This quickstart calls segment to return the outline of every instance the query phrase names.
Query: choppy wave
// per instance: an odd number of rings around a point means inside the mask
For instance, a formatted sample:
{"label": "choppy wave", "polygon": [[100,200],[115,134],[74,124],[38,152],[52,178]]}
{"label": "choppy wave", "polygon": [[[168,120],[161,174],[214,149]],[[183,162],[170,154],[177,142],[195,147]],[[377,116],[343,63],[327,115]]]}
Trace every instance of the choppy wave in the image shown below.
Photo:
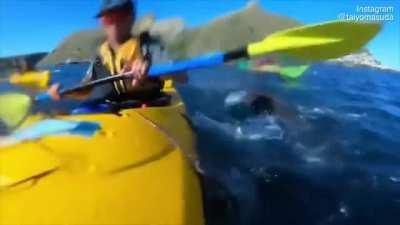
{"label": "choppy wave", "polygon": [[[235,71],[228,67],[215,70],[202,70],[194,73],[190,85],[182,88],[193,121],[199,137],[200,163],[205,172],[205,177],[219,184],[218,188],[212,185],[205,185],[206,199],[205,206],[214,205],[213,199],[225,199],[226,203],[219,206],[221,214],[217,215],[205,210],[210,224],[398,224],[400,212],[400,100],[400,78],[399,74],[365,68],[350,68],[337,65],[318,64],[313,66],[299,81],[288,83],[268,74],[262,75]],[[255,115],[243,110],[248,115],[238,118],[227,107],[237,104],[247,107],[249,93],[266,94],[285,103],[286,107],[281,107],[272,115]]]}
{"label": "choppy wave", "polygon": [[248,119],[234,125],[229,123],[219,122],[208,117],[201,113],[197,113],[193,118],[194,124],[203,128],[213,130],[213,132],[223,133],[238,140],[250,140],[254,141],[265,140],[282,140],[284,135],[284,131],[279,125],[273,117],[261,117]]}

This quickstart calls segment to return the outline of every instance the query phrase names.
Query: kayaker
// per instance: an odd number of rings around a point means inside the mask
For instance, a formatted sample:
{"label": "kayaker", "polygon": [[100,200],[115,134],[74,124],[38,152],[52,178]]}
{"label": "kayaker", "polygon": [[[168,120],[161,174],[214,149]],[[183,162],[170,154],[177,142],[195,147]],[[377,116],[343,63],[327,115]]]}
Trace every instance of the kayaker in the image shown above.
{"label": "kayaker", "polygon": [[[141,41],[139,37],[132,36],[131,31],[136,18],[136,3],[131,0],[102,0],[100,12],[96,16],[100,21],[103,29],[106,35],[106,41],[100,46],[98,54],[91,68],[83,82],[102,78],[106,76],[115,75],[128,72],[132,79],[123,81],[115,81],[112,85],[95,88],[95,91],[90,90],[86,90],[76,94],[68,96],[73,98],[84,99],[95,92],[96,98],[101,98],[117,100],[133,98],[138,99],[150,99],[158,95],[163,87],[163,81],[158,78],[151,78],[147,77],[147,72],[151,64],[151,57],[149,52],[143,53],[142,48]],[[50,87],[49,92],[54,100],[60,100],[58,93],[61,84],[55,84]]]}

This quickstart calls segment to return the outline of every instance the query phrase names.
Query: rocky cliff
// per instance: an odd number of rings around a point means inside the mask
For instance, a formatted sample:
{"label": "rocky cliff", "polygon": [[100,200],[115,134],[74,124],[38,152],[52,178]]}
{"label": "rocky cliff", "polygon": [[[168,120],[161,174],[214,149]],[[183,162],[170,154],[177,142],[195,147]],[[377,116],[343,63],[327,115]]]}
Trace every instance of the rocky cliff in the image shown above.
{"label": "rocky cliff", "polygon": [[[216,19],[208,24],[195,29],[185,29],[185,24],[183,20],[179,18],[175,18],[161,21],[154,21],[154,17],[151,15],[146,16],[139,21],[133,29],[133,33],[140,33],[141,31],[148,30],[152,36],[159,40],[169,52],[171,57],[176,58],[183,58],[211,51],[223,50],[227,50],[235,48],[252,41],[260,40],[266,35],[275,31],[292,27],[299,25],[296,21],[286,17],[280,16],[264,11],[257,4],[253,3],[243,9],[225,16]],[[43,60],[41,61],[40,65],[61,63],[67,60],[86,60],[94,56],[97,49],[104,39],[104,33],[100,30],[89,30],[76,33],[66,38],[64,42]]]}
{"label": "rocky cliff", "polygon": [[[68,37],[55,49],[39,63],[40,66],[49,65],[53,65],[58,63],[62,63],[68,61],[82,61],[90,59],[96,55],[98,47],[104,42],[105,36],[104,32],[98,28],[93,30],[88,30],[82,31],[75,33]],[[134,28],[132,28],[132,32],[136,34],[141,32],[143,30],[148,30],[154,23],[154,15],[146,15],[138,22]]]}
{"label": "rocky cliff", "polygon": [[173,54],[174,58],[184,58],[212,51],[223,50],[221,51],[231,50],[242,46],[247,43],[261,40],[267,35],[280,30],[298,26],[300,23],[290,18],[273,14],[262,9],[255,3],[251,3],[242,10],[241,10],[222,17],[218,18],[202,27],[194,29],[188,29],[179,34],[175,40],[170,43],[168,50]]}

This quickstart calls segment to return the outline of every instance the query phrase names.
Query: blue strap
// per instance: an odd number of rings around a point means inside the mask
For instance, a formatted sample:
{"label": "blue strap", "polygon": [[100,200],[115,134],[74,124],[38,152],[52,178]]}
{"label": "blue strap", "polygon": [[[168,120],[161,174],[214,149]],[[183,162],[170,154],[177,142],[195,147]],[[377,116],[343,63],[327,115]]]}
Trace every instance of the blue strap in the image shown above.
{"label": "blue strap", "polygon": [[109,112],[112,110],[112,106],[110,104],[104,103],[100,103],[102,104],[85,104],[79,107],[72,110],[70,114],[73,115],[91,114],[98,113],[104,113]]}
{"label": "blue strap", "polygon": [[44,120],[37,123],[27,128],[17,132],[12,135],[12,138],[21,141],[38,139],[46,136],[53,135],[65,135],[65,134],[82,136],[86,137],[90,137],[94,135],[96,131],[97,131],[101,128],[99,123],[83,121],[78,121],[56,120],[51,119],[49,120]]}
{"label": "blue strap", "polygon": [[169,63],[158,65],[154,65],[150,68],[149,75],[151,77],[159,77],[163,75],[167,75],[169,74],[183,72],[188,70],[206,67],[210,67],[220,65],[224,63],[224,54],[220,52],[219,52],[211,54],[197,57],[187,60],[180,61]]}

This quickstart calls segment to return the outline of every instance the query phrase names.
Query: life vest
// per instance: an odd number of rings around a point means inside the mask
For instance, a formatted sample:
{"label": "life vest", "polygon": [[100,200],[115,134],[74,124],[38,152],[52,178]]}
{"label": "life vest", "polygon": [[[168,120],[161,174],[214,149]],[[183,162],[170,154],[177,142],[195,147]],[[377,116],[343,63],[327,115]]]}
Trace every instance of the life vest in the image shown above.
{"label": "life vest", "polygon": [[[113,51],[107,42],[106,42],[101,45],[99,53],[103,64],[107,69],[111,75],[116,75],[121,73],[126,63],[131,62],[138,58],[142,58],[140,42],[138,38],[132,37],[127,41],[123,44],[120,47],[116,52]],[[129,81],[121,81],[123,80],[114,82],[114,87],[117,93],[120,94],[124,93],[129,92],[132,88]]]}
{"label": "life vest", "polygon": [[[111,48],[107,42],[106,42],[101,45],[99,53],[101,58],[102,64],[104,65],[111,75],[116,75],[121,73],[126,63],[131,62],[138,58],[143,58],[142,47],[142,42],[140,38],[132,37],[121,45],[118,51],[114,52]],[[117,94],[122,94],[131,92],[136,90],[139,88],[132,88],[130,80],[125,80],[123,81],[117,81],[113,83],[114,88]],[[172,79],[169,79],[162,81],[156,78],[156,79],[152,78],[147,80],[150,82],[161,83],[161,89],[164,88],[165,89],[172,88],[174,85]]]}

